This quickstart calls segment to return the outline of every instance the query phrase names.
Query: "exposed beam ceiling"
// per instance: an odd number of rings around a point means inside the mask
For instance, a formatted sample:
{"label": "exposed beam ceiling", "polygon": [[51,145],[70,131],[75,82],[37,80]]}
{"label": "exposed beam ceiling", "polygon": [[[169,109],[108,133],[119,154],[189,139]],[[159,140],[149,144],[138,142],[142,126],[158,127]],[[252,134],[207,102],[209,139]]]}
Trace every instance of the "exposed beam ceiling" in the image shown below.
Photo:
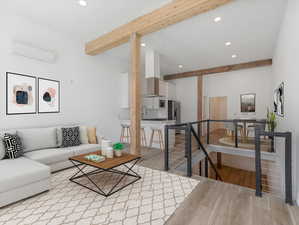
{"label": "exposed beam ceiling", "polygon": [[159,30],[166,27],[171,25],[182,21],[192,17],[199,14],[203,13],[216,8],[225,4],[233,0],[176,0],[150,13],[140,17],[118,28],[107,34],[87,43],[85,48],[86,54],[90,55],[94,55],[98,54],[125,43],[128,42],[132,33],[137,33],[142,36]]}
{"label": "exposed beam ceiling", "polygon": [[246,69],[258,67],[267,66],[272,65],[272,59],[265,59],[267,60],[262,60],[244,63],[231,65],[224,66],[206,69],[199,70],[181,73],[166,75],[164,76],[164,80],[172,80],[176,79],[185,78],[196,76],[200,76],[212,74],[221,73]]}

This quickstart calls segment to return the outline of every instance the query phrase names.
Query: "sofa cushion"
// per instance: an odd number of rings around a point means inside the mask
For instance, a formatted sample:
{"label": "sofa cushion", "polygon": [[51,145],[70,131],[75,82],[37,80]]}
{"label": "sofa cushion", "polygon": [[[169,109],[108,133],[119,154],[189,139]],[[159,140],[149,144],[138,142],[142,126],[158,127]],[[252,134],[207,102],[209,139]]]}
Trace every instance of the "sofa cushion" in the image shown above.
{"label": "sofa cushion", "polygon": [[5,154],[7,158],[11,159],[15,159],[21,157],[23,154],[23,146],[20,137],[16,134],[10,134],[6,133],[4,136],[3,141],[4,139]]}
{"label": "sofa cushion", "polygon": [[[89,144],[88,139],[87,127],[84,126],[80,126],[80,138],[81,144]],[[58,127],[56,128],[57,138],[57,147],[61,147],[62,145],[62,127]],[[72,126],[67,126],[63,128],[66,128],[75,127],[76,125]]]}
{"label": "sofa cushion", "polygon": [[94,127],[91,127],[87,128],[88,135],[88,139],[90,144],[97,144],[98,142],[96,134],[96,128]]}
{"label": "sofa cushion", "polygon": [[[19,187],[46,179],[50,178],[50,168],[47,166],[31,160],[24,157],[22,157],[15,159],[5,159],[0,161],[0,193],[8,191]],[[8,172],[2,172],[6,170]]]}
{"label": "sofa cushion", "polygon": [[87,127],[85,126],[80,126],[80,140],[82,144],[89,144],[88,137]]}
{"label": "sofa cushion", "polygon": [[71,147],[67,149],[73,150],[74,156],[82,154],[84,154],[92,152],[98,151],[102,148],[99,147],[101,146],[97,144],[83,144],[83,145]]}
{"label": "sofa cushion", "polygon": [[29,152],[27,152],[23,155],[28,158],[47,165],[55,164],[56,163],[66,161],[71,157],[77,155],[88,153],[100,150],[100,145],[96,144],[82,144],[84,145],[70,147],[66,148],[46,149]]}
{"label": "sofa cushion", "polygon": [[81,145],[80,136],[80,128],[78,127],[71,127],[69,128],[62,128],[62,147],[68,147],[77,146]]}
{"label": "sofa cushion", "polygon": [[32,129],[27,129],[17,130],[17,133],[20,137],[24,147],[24,152],[27,152],[37,150],[57,147],[56,132],[56,128],[36,128]]}
{"label": "sofa cushion", "polygon": [[66,148],[57,148],[53,149],[45,149],[28,152],[25,153],[24,156],[35,161],[48,165],[59,162],[66,161],[71,157],[73,156],[73,151],[70,151]]}

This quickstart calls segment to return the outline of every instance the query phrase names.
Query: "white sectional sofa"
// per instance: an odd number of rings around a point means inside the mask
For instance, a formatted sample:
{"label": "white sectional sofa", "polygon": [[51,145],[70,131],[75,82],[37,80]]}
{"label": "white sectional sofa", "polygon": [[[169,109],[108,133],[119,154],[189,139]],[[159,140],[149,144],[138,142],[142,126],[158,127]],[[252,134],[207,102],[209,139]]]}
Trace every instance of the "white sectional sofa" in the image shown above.
{"label": "white sectional sofa", "polygon": [[22,157],[15,159],[4,159],[0,160],[0,207],[10,204],[31,196],[50,190],[50,173],[73,166],[69,160],[69,157],[99,150],[101,146],[97,144],[90,144],[86,143],[86,138],[80,138],[82,144],[79,146],[64,148],[59,147],[59,127],[53,127],[49,128],[19,129],[12,131],[0,131],[0,151],[3,150],[2,139],[4,133],[17,133],[21,139],[24,149],[24,154]]}

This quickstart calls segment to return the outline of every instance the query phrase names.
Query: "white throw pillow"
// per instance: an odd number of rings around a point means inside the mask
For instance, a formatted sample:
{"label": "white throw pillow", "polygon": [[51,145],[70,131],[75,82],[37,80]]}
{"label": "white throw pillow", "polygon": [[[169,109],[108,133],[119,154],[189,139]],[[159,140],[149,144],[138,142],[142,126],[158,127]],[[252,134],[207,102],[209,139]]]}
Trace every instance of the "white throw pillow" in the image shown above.
{"label": "white throw pillow", "polygon": [[88,137],[87,127],[85,126],[80,126],[80,140],[82,144],[89,144]]}
{"label": "white throw pillow", "polygon": [[61,147],[62,143],[62,132],[61,127],[57,127],[59,128],[56,128],[57,142],[57,147]]}
{"label": "white throw pillow", "polygon": [[35,128],[33,129],[27,129],[17,130],[17,134],[21,139],[23,145],[24,151],[25,152],[26,152],[43,149],[54,148],[57,146],[56,133],[56,129],[54,128]]}

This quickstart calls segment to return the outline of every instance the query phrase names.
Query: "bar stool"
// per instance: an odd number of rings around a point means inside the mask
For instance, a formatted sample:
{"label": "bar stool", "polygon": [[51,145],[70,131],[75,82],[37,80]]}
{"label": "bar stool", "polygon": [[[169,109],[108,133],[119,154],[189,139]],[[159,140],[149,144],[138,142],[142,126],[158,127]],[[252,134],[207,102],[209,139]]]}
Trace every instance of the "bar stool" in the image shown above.
{"label": "bar stool", "polygon": [[145,132],[145,128],[143,127],[141,127],[141,135],[140,133],[141,137],[141,144],[142,146],[147,147],[147,142]]}
{"label": "bar stool", "polygon": [[131,135],[131,130],[129,125],[125,124],[121,124],[122,130],[121,128],[121,133],[120,142],[123,143],[130,143]]}
{"label": "bar stool", "polygon": [[[158,143],[160,146],[161,151],[165,150],[164,149],[164,143],[163,136],[161,128],[153,127],[151,127],[151,135],[149,147],[152,148],[153,143]],[[155,134],[159,135],[158,136],[158,141],[154,141]]]}

